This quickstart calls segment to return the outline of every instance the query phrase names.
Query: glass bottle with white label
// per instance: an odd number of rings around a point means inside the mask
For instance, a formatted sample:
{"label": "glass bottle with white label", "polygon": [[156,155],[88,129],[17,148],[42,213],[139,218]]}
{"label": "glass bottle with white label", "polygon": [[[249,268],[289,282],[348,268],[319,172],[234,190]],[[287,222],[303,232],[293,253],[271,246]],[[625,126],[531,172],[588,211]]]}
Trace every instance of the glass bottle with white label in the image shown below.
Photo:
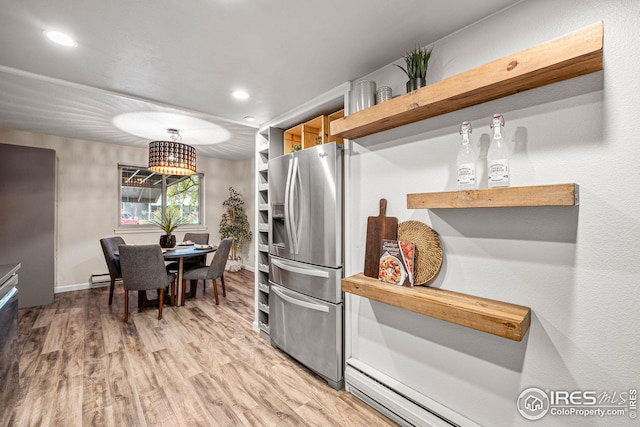
{"label": "glass bottle with white label", "polygon": [[465,120],[460,127],[460,133],[462,136],[462,141],[457,156],[457,186],[458,190],[472,190],[477,188],[476,166],[477,158],[476,152],[473,146],[470,142],[470,134],[472,130],[471,124]]}
{"label": "glass bottle with white label", "polygon": [[487,155],[488,177],[488,188],[501,187],[506,187],[510,185],[510,169],[508,148],[504,139],[503,135],[504,117],[499,114],[494,114],[491,123],[491,127],[493,130],[493,135]]}

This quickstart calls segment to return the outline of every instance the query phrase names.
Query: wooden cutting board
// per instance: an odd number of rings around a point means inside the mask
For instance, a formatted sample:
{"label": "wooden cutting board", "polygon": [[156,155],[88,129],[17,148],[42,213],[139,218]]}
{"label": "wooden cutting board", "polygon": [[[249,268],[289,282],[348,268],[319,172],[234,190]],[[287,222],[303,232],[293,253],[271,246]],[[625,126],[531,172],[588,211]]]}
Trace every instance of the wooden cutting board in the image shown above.
{"label": "wooden cutting board", "polygon": [[378,278],[379,263],[380,259],[381,243],[382,239],[397,240],[397,235],[398,219],[394,217],[386,217],[387,199],[380,199],[380,209],[378,217],[368,217],[367,227],[365,256],[364,275],[368,277]]}

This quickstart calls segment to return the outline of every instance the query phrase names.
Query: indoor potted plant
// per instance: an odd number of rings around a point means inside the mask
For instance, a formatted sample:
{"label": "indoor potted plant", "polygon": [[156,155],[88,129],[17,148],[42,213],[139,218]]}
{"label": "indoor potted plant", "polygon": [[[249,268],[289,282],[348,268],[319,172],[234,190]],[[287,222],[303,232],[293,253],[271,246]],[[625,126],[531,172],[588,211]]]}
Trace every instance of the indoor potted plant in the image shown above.
{"label": "indoor potted plant", "polygon": [[222,239],[232,237],[233,241],[227,266],[229,271],[235,272],[241,270],[241,258],[238,253],[243,243],[251,240],[252,236],[247,216],[245,212],[245,205],[241,195],[232,187],[229,188],[230,197],[222,203],[226,210],[221,217],[219,234],[220,233]]}
{"label": "indoor potted plant", "polygon": [[172,233],[177,227],[186,223],[188,221],[184,218],[180,218],[180,214],[175,207],[168,207],[163,214],[161,211],[156,211],[153,219],[149,222],[159,227],[166,233],[160,237],[160,246],[164,248],[171,248],[175,246],[176,242],[176,237]]}
{"label": "indoor potted plant", "polygon": [[416,47],[405,54],[403,57],[406,63],[406,68],[396,64],[395,65],[404,71],[409,79],[406,84],[407,93],[418,89],[422,87],[426,86],[426,78],[428,67],[428,63],[433,49],[422,48],[416,45]]}

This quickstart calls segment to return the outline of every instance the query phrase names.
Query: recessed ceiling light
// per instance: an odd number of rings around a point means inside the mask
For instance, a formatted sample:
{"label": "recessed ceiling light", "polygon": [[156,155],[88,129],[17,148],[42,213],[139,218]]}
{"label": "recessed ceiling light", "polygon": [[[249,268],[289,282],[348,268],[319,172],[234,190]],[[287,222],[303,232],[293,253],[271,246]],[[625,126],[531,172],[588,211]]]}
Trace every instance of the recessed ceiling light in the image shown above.
{"label": "recessed ceiling light", "polygon": [[55,31],[44,31],[45,35],[52,41],[58,44],[69,47],[76,47],[78,44],[73,38],[66,34],[61,32]]}
{"label": "recessed ceiling light", "polygon": [[246,92],[242,90],[237,90],[232,93],[232,96],[236,98],[236,99],[240,99],[242,100],[247,99],[249,98],[249,94]]}
{"label": "recessed ceiling light", "polygon": [[246,116],[243,118],[247,121],[251,122],[255,121],[255,117],[251,116]]}

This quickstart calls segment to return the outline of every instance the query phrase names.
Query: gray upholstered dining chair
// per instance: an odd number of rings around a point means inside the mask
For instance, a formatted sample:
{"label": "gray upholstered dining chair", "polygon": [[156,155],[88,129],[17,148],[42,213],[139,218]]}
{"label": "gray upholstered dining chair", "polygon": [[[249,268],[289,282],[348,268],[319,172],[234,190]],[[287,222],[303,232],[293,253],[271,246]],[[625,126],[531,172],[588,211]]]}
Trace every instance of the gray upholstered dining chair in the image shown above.
{"label": "gray upholstered dining chair", "polygon": [[196,244],[208,244],[209,240],[209,233],[194,233],[188,232],[186,233],[185,233],[183,241],[190,241]]}
{"label": "gray upholstered dining chair", "polygon": [[128,322],[128,291],[133,290],[142,291],[158,289],[159,310],[158,319],[162,319],[162,308],[164,300],[164,291],[167,286],[171,285],[171,293],[173,294],[175,275],[166,272],[164,260],[161,248],[158,244],[151,245],[122,245],[118,247],[123,280],[125,296],[124,301],[124,321]]}
{"label": "gray upholstered dining chair", "polygon": [[[184,288],[186,280],[194,281],[203,280],[205,290],[206,288],[206,280],[212,280],[216,305],[219,305],[219,300],[216,280],[220,277],[223,295],[226,297],[226,292],[224,280],[224,275],[225,267],[233,241],[233,238],[227,238],[221,241],[209,266],[202,267],[198,267],[188,270],[183,273],[183,288]],[[191,290],[192,296],[194,296],[197,283],[193,285]]]}
{"label": "gray upholstered dining chair", "polygon": [[100,242],[108,269],[111,281],[110,284],[109,305],[112,305],[115,282],[118,279],[122,279],[122,275],[119,260],[115,253],[120,245],[124,245],[126,244],[123,238],[119,236],[100,239]]}
{"label": "gray upholstered dining chair", "polygon": [[[185,233],[183,241],[190,241],[194,243],[194,244],[205,245],[209,243],[209,233]],[[185,259],[185,268],[189,268],[206,266],[206,255]]]}

